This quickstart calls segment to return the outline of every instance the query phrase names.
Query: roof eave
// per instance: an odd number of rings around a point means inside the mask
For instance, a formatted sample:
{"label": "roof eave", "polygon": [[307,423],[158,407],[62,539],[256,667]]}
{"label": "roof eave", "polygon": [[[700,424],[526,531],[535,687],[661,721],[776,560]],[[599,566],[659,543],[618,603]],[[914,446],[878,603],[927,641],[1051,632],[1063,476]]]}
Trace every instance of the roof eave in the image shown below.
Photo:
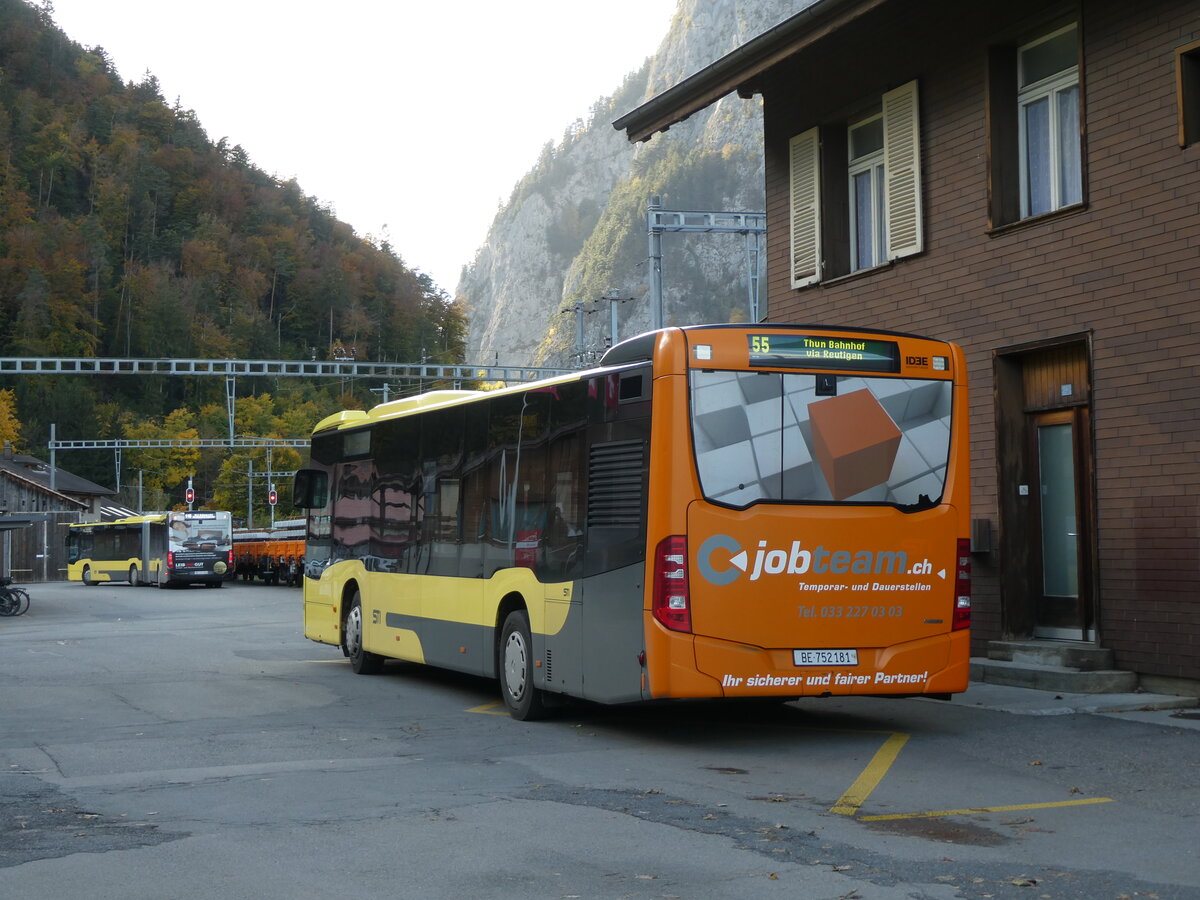
{"label": "roof eave", "polygon": [[645,141],[735,91],[746,98],[758,91],[751,83],[755,78],[785,59],[804,49],[863,13],[882,4],[888,0],[818,0],[809,7],[739,47],[613,122],[615,130],[625,131],[630,142]]}
{"label": "roof eave", "polygon": [[0,475],[9,477],[17,481],[22,482],[35,490],[65,503],[73,504],[84,510],[90,508],[87,503],[58,490],[52,489],[36,480],[10,470],[0,470]]}

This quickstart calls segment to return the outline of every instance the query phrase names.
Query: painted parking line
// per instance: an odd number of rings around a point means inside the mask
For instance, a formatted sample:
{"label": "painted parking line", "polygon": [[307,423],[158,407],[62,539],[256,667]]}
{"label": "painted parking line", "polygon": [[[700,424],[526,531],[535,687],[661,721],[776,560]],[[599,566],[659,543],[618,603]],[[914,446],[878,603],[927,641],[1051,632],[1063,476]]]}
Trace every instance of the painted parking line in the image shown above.
{"label": "painted parking line", "polygon": [[[1008,805],[981,806],[959,809],[876,815],[859,815],[860,808],[882,781],[910,738],[908,734],[896,732],[868,732],[850,731],[854,734],[887,734],[885,741],[850,787],[829,811],[836,814],[847,815],[864,822],[930,818],[1091,805],[1112,802],[1112,798],[1097,797],[1074,800]],[[501,701],[493,701],[465,710],[470,713],[506,716],[510,714]]]}
{"label": "painted parking line", "polygon": [[[1079,806],[1113,802],[1112,798],[1099,797],[1062,801],[1008,805],[981,806],[962,809],[914,812],[882,815],[860,815],[859,811],[870,795],[881,783],[911,735],[897,732],[883,732],[888,735],[883,744],[850,787],[829,811],[833,813],[855,817],[859,821],[880,821],[944,817],[985,813],[1004,812]],[[855,733],[880,733],[876,732],[850,732]]]}
{"label": "painted parking line", "polygon": [[466,712],[471,713],[494,715],[508,716],[509,712],[504,706],[503,701],[494,701],[467,709]]}
{"label": "painted parking line", "polygon": [[882,780],[902,749],[909,739],[909,735],[901,733],[889,733],[887,739],[851,786],[829,811],[838,814],[855,816],[862,805]]}
{"label": "painted parking line", "polygon": [[877,821],[930,818],[1000,812],[1018,811],[1077,806],[1114,802],[1112,798],[1097,797],[1074,800],[1024,804],[977,807],[962,809],[879,815],[864,815],[856,817],[860,821]]}

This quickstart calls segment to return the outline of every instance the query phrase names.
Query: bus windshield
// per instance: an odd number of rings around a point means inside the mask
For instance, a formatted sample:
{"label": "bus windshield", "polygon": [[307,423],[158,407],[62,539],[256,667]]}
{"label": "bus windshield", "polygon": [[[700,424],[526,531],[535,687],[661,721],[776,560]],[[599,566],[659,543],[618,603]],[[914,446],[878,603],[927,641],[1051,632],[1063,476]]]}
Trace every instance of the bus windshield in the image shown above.
{"label": "bus windshield", "polygon": [[952,381],[887,377],[822,375],[799,373],[693,370],[690,376],[692,427],[698,473],[705,499],[739,509],[759,501],[872,503],[915,509],[936,505],[943,493],[950,450]]}

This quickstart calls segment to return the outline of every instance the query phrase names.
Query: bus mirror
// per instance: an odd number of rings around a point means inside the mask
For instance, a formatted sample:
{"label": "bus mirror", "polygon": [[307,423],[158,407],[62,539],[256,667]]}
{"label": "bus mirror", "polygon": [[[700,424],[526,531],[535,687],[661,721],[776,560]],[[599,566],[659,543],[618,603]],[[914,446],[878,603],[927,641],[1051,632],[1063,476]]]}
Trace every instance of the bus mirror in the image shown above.
{"label": "bus mirror", "polygon": [[322,471],[309,469],[301,469],[296,471],[293,483],[293,505],[299,509],[317,509],[325,507],[328,502],[328,473]]}

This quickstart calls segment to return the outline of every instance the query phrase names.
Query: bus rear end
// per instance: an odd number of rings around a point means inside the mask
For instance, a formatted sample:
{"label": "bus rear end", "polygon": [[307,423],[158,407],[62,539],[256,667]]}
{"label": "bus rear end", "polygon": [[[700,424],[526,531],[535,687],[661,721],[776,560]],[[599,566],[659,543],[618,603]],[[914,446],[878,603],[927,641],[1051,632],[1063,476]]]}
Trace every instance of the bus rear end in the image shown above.
{"label": "bus rear end", "polygon": [[181,511],[167,513],[166,532],[166,553],[160,585],[172,583],[184,584],[197,583],[220,588],[233,564],[233,547],[231,513],[224,511]]}
{"label": "bus rear end", "polygon": [[[647,695],[655,697],[862,695],[948,695],[968,687],[970,617],[967,404],[963,354],[953,344],[905,335],[799,327],[700,327],[663,333],[656,352],[656,378],[648,524]],[[686,433],[691,465],[681,465],[680,438]]]}

